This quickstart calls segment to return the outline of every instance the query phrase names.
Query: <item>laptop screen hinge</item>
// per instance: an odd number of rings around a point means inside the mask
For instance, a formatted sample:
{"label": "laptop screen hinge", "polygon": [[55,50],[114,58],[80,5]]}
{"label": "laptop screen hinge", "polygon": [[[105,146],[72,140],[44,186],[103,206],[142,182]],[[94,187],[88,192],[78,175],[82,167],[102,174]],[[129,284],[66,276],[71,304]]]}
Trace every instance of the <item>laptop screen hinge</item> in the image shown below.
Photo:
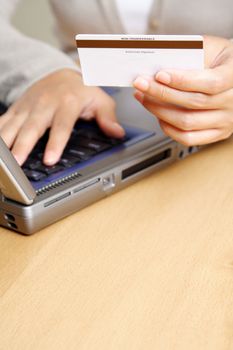
{"label": "laptop screen hinge", "polygon": [[4,142],[0,136],[0,189],[3,195],[7,198],[15,201],[25,205],[29,205],[33,203],[34,198],[36,197],[36,193],[23,171],[17,162]]}

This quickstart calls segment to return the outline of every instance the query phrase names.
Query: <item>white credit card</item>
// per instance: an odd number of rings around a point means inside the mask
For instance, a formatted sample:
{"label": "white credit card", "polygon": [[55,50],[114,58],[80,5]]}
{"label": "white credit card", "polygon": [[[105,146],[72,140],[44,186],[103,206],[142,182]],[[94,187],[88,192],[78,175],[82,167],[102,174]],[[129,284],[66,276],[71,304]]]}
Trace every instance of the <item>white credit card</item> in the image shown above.
{"label": "white credit card", "polygon": [[203,37],[198,35],[102,35],[80,34],[76,36],[76,40],[81,67],[84,84],[91,86],[132,86],[133,81],[140,75],[145,76],[154,76],[160,69],[204,69],[204,61]]}

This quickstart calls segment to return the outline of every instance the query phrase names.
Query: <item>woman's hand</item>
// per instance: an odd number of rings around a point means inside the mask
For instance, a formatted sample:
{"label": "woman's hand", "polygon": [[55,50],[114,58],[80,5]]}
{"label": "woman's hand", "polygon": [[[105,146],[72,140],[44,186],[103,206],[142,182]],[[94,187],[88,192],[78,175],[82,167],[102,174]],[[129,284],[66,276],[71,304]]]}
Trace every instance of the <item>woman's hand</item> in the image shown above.
{"label": "woman's hand", "polygon": [[104,133],[110,136],[119,138],[124,136],[124,130],[117,122],[115,114],[115,104],[112,98],[107,95],[103,90],[95,87],[87,87],[83,85],[81,77],[77,72],[67,69],[63,69],[51,74],[32,85],[17,102],[14,103],[9,109],[0,119],[0,134],[12,152],[20,165],[26,160],[29,154],[39,139],[49,127],[51,128],[44,156],[44,163],[48,165],[53,165],[58,161],[65,147],[75,123],[80,116],[86,119],[90,119],[94,117]]}
{"label": "woman's hand", "polygon": [[166,134],[181,143],[189,146],[206,144],[225,139],[229,137],[233,132],[233,42],[226,39],[214,37],[204,37],[205,69],[198,71],[166,70],[156,73],[155,79],[149,78],[139,77],[134,81],[134,86],[138,91],[135,92],[136,99],[140,102],[153,114],[158,117],[161,127]]}

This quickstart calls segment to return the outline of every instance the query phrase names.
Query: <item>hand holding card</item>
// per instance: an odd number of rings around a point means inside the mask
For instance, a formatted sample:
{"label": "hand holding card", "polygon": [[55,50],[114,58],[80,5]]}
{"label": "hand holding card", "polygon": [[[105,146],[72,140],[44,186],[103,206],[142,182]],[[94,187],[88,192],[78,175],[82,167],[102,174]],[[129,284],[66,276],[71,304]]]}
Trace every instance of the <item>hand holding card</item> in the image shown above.
{"label": "hand holding card", "polygon": [[134,80],[139,76],[154,76],[160,69],[184,69],[191,70],[204,68],[203,38],[200,36],[168,35],[84,35],[76,35],[76,40],[83,78],[85,84],[91,86],[132,86]]}
{"label": "hand holding card", "polygon": [[228,138],[233,132],[233,54],[233,43],[227,39],[209,36],[205,36],[204,40],[205,62],[205,69],[199,70],[178,70],[166,69],[161,71],[153,78],[139,76],[134,82],[134,86],[137,90],[135,96],[140,103],[153,115],[159,119],[161,127],[166,134],[179,142],[188,146],[201,145],[214,142]]}

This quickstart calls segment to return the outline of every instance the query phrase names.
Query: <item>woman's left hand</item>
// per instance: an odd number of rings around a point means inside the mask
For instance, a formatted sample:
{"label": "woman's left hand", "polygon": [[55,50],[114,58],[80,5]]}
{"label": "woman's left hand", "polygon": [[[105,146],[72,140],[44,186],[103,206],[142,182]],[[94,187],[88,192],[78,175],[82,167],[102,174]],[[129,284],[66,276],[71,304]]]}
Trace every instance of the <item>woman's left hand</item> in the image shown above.
{"label": "woman's left hand", "polygon": [[188,146],[206,144],[229,138],[233,132],[233,42],[227,39],[204,36],[205,69],[196,71],[168,70],[163,70],[157,73],[154,79],[146,77],[138,77],[134,82],[134,86],[137,90],[135,94],[136,99],[147,109],[158,118],[162,129],[169,136],[179,142]]}

